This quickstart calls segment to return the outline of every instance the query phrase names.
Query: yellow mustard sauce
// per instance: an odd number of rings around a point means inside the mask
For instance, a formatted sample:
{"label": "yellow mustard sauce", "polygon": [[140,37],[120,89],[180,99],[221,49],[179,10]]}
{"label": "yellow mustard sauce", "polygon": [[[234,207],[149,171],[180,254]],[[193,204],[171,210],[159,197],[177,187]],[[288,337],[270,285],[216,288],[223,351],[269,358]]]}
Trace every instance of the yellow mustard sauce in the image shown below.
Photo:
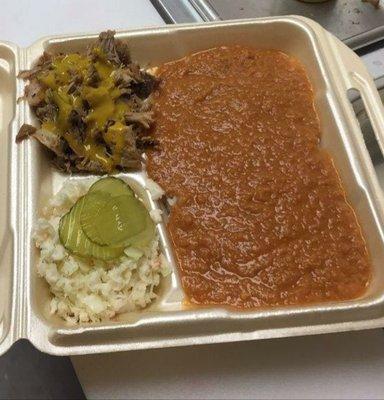
{"label": "yellow mustard sauce", "polygon": [[[55,120],[47,120],[42,123],[42,128],[51,131],[64,138],[72,149],[77,155],[93,161],[99,162],[108,172],[112,171],[120,161],[124,146],[127,127],[124,122],[124,115],[131,110],[128,103],[119,99],[122,93],[116,86],[112,74],[119,68],[107,60],[101,49],[96,48],[92,50],[97,57],[97,61],[93,62],[89,56],[77,54],[59,55],[54,58],[51,69],[47,72],[42,73],[36,78],[47,87],[46,94],[56,104],[58,111]],[[69,117],[72,110],[82,111],[85,99],[91,108],[84,119],[86,124],[85,137],[82,141],[75,135],[70,132]],[[88,85],[87,82],[92,62],[100,78],[96,87]],[[68,90],[75,75],[81,77],[82,81],[77,95],[69,94]],[[113,156],[106,153],[105,147],[97,142],[96,137],[98,132],[102,133],[103,138],[108,145],[114,146]],[[112,119],[115,123],[106,129],[106,123]]]}

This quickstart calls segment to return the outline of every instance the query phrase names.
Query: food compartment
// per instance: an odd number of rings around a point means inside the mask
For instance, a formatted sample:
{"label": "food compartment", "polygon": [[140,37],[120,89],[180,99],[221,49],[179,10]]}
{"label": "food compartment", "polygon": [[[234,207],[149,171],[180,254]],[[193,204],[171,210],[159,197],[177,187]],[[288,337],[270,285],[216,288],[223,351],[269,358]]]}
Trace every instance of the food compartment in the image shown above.
{"label": "food compartment", "polygon": [[[119,314],[108,322],[84,324],[84,326],[102,326],[110,324],[132,323],[151,312],[161,312],[178,308],[180,296],[176,275],[173,273],[161,279],[160,285],[155,290],[158,297],[149,305],[143,310]],[[70,329],[74,327],[62,320],[58,316],[50,314],[50,300],[51,296],[47,282],[42,278],[38,276],[36,268],[38,261],[40,251],[36,248],[32,237],[30,237],[32,251],[31,262],[31,286],[30,291],[31,311],[42,320],[56,328]],[[100,177],[80,176],[76,176],[69,177],[59,173],[51,168],[47,169],[51,172],[41,182],[39,186],[36,186],[35,201],[30,205],[37,210],[32,220],[32,233],[38,217],[38,211],[45,207],[52,196],[59,191],[63,184],[68,179],[76,184],[81,184]],[[125,181],[133,189],[136,194],[144,203],[148,210],[154,210],[159,207],[151,198],[151,194],[146,187],[144,174],[138,173],[114,175]],[[167,234],[163,223],[157,223],[156,230],[159,237],[160,246],[160,250],[166,258],[172,269],[173,266],[172,250],[168,246]],[[42,164],[48,162],[43,155]]]}
{"label": "food compartment", "polygon": [[15,110],[17,90],[15,77],[17,69],[17,50],[15,46],[5,43],[0,43],[0,125],[1,129],[0,150],[0,167],[2,172],[0,179],[0,271],[0,345],[7,346],[4,341],[10,340],[11,333],[12,309],[15,309],[18,299],[14,295],[17,282],[12,278],[19,272],[14,269],[15,261],[20,259],[20,255],[15,253],[16,226],[18,217],[18,211],[15,206],[14,202],[17,195],[16,191],[11,190],[16,189],[14,184],[16,179],[15,174],[11,174],[11,167],[16,164],[16,146],[13,139],[17,126],[16,110]]}
{"label": "food compartment", "polygon": [[[25,142],[28,173],[25,187],[26,195],[29,200],[27,222],[27,252],[30,256],[26,263],[28,318],[28,336],[37,347],[58,354],[77,354],[89,352],[91,348],[107,351],[166,346],[181,344],[236,340],[341,330],[348,323],[361,323],[369,319],[376,320],[383,317],[384,277],[380,262],[384,257],[384,249],[381,228],[384,222],[381,208],[382,198],[374,171],[357,124],[349,105],[345,88],[339,85],[344,67],[329,66],[336,54],[331,54],[330,39],[325,32],[301,20],[293,18],[277,18],[253,21],[169,27],[141,30],[118,34],[119,38],[127,41],[133,58],[143,66],[152,67],[167,61],[173,60],[194,52],[217,46],[238,44],[267,49],[271,48],[283,51],[297,58],[305,67],[314,91],[314,99],[322,131],[321,146],[329,152],[341,177],[348,201],[352,204],[363,232],[371,259],[373,272],[371,284],[362,298],[343,302],[320,303],[314,305],[238,311],[217,307],[201,307],[185,304],[170,243],[164,223],[158,225],[163,248],[167,257],[173,268],[173,274],[165,280],[158,299],[154,304],[140,312],[128,313],[110,322],[69,327],[57,317],[50,316],[47,308],[49,293],[47,285],[36,273],[37,252],[31,237],[32,228],[44,203],[58,190],[67,176],[58,172],[50,165],[48,153],[35,141]],[[28,69],[45,49],[53,53],[83,51],[97,35],[42,40],[27,50]],[[148,200],[151,208],[158,206],[149,199],[145,187],[145,176],[141,173],[125,175]],[[25,122],[34,123],[33,115],[27,106]],[[70,179],[86,179],[80,176],[74,176]]]}
{"label": "food compartment", "polygon": [[[370,312],[378,316],[383,312],[384,278],[381,262],[384,256],[383,238],[379,228],[383,222],[381,203],[371,201],[382,197],[373,168],[363,141],[361,132],[351,111],[347,96],[348,85],[343,86],[340,82],[345,82],[341,76],[347,73],[348,66],[342,65],[336,66],[338,48],[334,46],[334,39],[322,29],[317,28],[315,37],[314,32],[315,27],[295,17],[289,20],[273,19],[265,19],[259,22],[245,21],[218,24],[216,23],[164,29],[155,32],[131,34],[128,38],[134,57],[144,64],[152,66],[164,62],[177,59],[189,54],[218,46],[239,44],[262,49],[278,49],[298,59],[304,66],[313,88],[315,106],[319,117],[321,134],[320,146],[328,151],[331,156],[342,181],[348,202],[352,205],[366,241],[372,265],[372,280],[366,292],[360,299],[301,307],[292,307],[297,310],[316,310],[321,312],[331,305],[336,310],[345,307],[345,318],[351,318],[350,308],[354,305],[370,307]],[[356,310],[356,314],[352,318],[359,318],[363,315]],[[271,309],[272,313],[286,310]],[[156,48],[162,48],[160,55]],[[255,310],[253,315],[258,315],[259,311]],[[236,312],[230,314],[236,316]]]}

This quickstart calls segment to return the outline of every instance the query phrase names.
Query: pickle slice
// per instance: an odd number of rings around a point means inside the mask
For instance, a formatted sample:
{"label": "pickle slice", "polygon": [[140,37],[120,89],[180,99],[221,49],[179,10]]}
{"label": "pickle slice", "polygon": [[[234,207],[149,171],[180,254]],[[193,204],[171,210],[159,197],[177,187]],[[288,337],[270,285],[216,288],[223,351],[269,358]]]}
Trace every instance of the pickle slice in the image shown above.
{"label": "pickle slice", "polygon": [[110,194],[113,197],[124,195],[134,197],[134,193],[132,189],[122,180],[118,178],[112,177],[107,177],[99,180],[94,183],[90,188],[88,193],[102,192]]}
{"label": "pickle slice", "polygon": [[155,234],[155,225],[152,219],[149,214],[149,213],[146,214],[145,223],[145,229],[136,235],[131,237],[128,239],[126,244],[131,246],[142,251],[145,251],[148,247],[151,242],[154,238]]}
{"label": "pickle slice", "polygon": [[71,252],[80,256],[97,258],[103,260],[111,260],[123,255],[125,248],[129,246],[144,252],[155,236],[155,225],[143,203],[135,197],[134,192],[125,182],[117,178],[109,177],[101,179],[92,185],[87,194],[78,200],[68,213],[62,217],[60,221],[59,232],[60,242]]}
{"label": "pickle slice", "polygon": [[80,218],[85,202],[85,197],[81,197],[71,209],[70,211],[61,218],[59,226],[59,238],[64,247],[72,253],[84,257],[92,257],[106,261],[114,259],[122,255],[124,250],[124,247],[117,247],[101,246],[89,240],[81,228]]}
{"label": "pickle slice", "polygon": [[103,208],[110,202],[112,198],[110,194],[100,191],[93,192],[89,192],[84,198],[84,205],[80,217],[80,221],[81,227],[85,234],[91,241],[96,243],[100,245],[107,245],[102,239],[99,234],[98,228],[95,223],[95,219],[100,213]]}
{"label": "pickle slice", "polygon": [[[146,227],[146,216],[149,214],[145,207],[137,198],[124,195],[112,198],[98,213],[93,213],[92,220],[93,226],[97,233],[97,237],[100,238],[103,244],[117,246],[126,244],[129,239],[143,231]],[[86,225],[82,225],[84,231],[89,238],[94,242],[93,230],[89,230]]]}

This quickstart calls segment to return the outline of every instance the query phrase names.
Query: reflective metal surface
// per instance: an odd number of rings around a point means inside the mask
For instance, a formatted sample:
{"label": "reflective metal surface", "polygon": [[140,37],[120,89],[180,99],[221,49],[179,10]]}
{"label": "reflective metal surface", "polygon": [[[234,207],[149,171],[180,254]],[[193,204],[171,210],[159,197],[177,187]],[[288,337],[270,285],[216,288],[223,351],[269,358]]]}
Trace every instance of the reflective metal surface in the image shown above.
{"label": "reflective metal surface", "polygon": [[[318,4],[305,3],[297,0],[172,0],[150,0],[167,23],[180,23],[248,18],[265,17],[283,15],[301,15],[313,19],[340,38],[350,47],[355,50],[359,49],[364,55],[363,59],[375,79],[384,75],[384,1],[380,8],[376,8],[371,5],[360,0],[334,0]],[[378,44],[372,49],[366,47],[374,43]]]}
{"label": "reflective metal surface", "polygon": [[153,5],[166,23],[181,23],[200,22],[207,19],[203,19],[202,17],[193,5],[187,0],[150,0]]}
{"label": "reflective metal surface", "polygon": [[332,0],[322,3],[307,3],[295,0],[177,0],[150,0],[168,23],[179,23],[264,17],[284,15],[300,15],[314,20],[334,34],[352,48],[359,48],[376,41],[384,39],[384,5],[378,8],[360,0]]}
{"label": "reflective metal surface", "polygon": [[[343,41],[349,40],[352,48],[353,46],[353,37],[363,34],[374,29],[381,29],[375,33],[375,40],[377,40],[380,36],[384,38],[384,7],[376,8],[366,2],[359,0],[332,0],[322,3],[307,3],[296,0],[202,0],[201,3],[207,3],[222,20],[287,15],[300,15],[314,20],[319,23],[326,29]],[[368,44],[366,40],[364,44]]]}

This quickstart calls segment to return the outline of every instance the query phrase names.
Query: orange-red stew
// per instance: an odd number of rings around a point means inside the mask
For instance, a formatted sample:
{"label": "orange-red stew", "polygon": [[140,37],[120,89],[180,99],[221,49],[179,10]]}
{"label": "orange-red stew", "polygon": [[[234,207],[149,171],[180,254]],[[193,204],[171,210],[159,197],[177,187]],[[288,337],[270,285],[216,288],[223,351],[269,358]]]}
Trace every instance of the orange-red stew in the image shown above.
{"label": "orange-red stew", "polygon": [[189,301],[193,303],[227,305],[245,309],[263,306],[291,305],[354,298],[363,294],[370,279],[370,264],[364,240],[354,213],[347,201],[336,170],[329,155],[319,147],[319,123],[314,107],[312,89],[302,65],[296,60],[281,52],[272,50],[262,51],[237,46],[211,49],[161,66],[159,72],[161,83],[155,95],[156,124],[152,135],[159,141],[159,150],[149,153],[148,172],[166,191],[168,195],[177,197],[177,204],[172,208],[168,227],[175,250],[183,286]]}

